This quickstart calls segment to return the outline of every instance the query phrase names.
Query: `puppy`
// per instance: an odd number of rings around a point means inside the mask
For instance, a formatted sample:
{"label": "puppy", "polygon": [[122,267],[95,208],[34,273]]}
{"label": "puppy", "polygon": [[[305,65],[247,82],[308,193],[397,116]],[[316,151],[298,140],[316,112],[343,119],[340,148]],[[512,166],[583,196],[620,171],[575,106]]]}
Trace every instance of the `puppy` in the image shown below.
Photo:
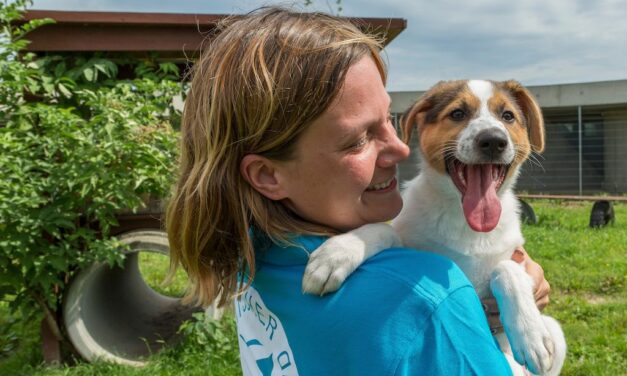
{"label": "puppy", "polygon": [[542,152],[544,148],[544,126],[540,108],[530,93],[515,81],[497,82],[473,80],[438,83],[407,111],[403,121],[405,143],[409,140],[416,124],[419,135],[419,150],[422,162],[420,174],[406,185],[403,194],[404,207],[392,224],[370,224],[353,231],[331,238],[312,254],[303,279],[303,291],[320,294],[336,290],[349,274],[365,259],[383,249],[399,244],[398,236],[404,246],[433,252],[446,256],[456,262],[472,282],[481,299],[493,294],[496,299],[505,333],[497,334],[497,339],[515,374],[523,374],[522,364],[535,373],[545,375],[559,375],[565,357],[566,345],[561,328],[555,320],[540,313],[533,297],[533,282],[520,265],[511,260],[514,250],[524,243],[520,227],[518,202],[512,191],[520,167],[532,152]]}
{"label": "puppy", "polygon": [[611,223],[613,224],[615,220],[615,216],[613,206],[611,202],[606,200],[599,200],[594,203],[590,216],[589,227],[594,228],[600,228],[605,226]]}

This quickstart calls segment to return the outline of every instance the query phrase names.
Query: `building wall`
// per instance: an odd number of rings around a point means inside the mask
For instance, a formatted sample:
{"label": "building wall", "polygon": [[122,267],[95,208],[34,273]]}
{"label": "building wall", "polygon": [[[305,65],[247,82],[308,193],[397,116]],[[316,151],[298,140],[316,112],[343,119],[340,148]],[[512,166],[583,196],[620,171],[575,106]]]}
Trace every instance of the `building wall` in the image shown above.
{"label": "building wall", "polygon": [[606,157],[604,161],[605,165],[606,179],[603,187],[605,191],[615,193],[623,193],[627,192],[627,109],[614,109],[608,110],[603,113],[605,121],[604,125],[605,129],[605,136],[604,140],[605,152]]}

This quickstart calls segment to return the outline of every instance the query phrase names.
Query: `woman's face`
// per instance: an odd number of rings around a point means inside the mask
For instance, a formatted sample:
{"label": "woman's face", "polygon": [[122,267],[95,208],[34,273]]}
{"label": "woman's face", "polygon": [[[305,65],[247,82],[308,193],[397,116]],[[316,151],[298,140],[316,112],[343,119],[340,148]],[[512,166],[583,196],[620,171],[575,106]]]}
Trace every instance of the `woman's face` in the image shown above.
{"label": "woman's face", "polygon": [[282,201],[304,219],[339,230],[347,231],[365,224],[390,220],[400,212],[402,203],[395,174],[397,163],[409,156],[409,149],[397,136],[390,119],[390,98],[385,89],[377,67],[371,57],[364,57],[347,70],[343,88],[328,109],[310,125],[300,138],[296,146],[295,156],[292,160],[280,163],[287,197]]}

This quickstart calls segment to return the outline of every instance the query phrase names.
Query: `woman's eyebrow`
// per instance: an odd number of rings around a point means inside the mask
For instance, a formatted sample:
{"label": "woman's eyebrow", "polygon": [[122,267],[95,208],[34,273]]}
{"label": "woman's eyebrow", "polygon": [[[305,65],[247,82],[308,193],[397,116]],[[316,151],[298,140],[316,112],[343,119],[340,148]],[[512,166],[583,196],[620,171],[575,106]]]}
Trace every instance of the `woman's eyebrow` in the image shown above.
{"label": "woman's eyebrow", "polygon": [[[357,127],[351,127],[344,129],[339,137],[339,143],[342,144],[353,141],[353,139],[357,137],[369,129],[380,124],[381,119],[373,119]],[[386,120],[391,112],[392,104],[391,98],[388,93],[387,97],[388,101],[387,111],[385,118]]]}
{"label": "woman's eyebrow", "polygon": [[369,122],[366,126],[352,127],[343,130],[339,136],[338,140],[340,144],[344,144],[346,143],[353,142],[355,138],[359,137],[362,133],[366,131],[370,125],[370,123]]}

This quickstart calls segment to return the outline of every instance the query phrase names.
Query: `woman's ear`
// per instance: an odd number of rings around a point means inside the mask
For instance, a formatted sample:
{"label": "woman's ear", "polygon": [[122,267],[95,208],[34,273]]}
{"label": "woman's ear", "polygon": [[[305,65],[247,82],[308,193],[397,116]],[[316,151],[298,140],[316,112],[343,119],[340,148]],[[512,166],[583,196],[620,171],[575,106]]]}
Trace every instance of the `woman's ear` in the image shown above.
{"label": "woman's ear", "polygon": [[276,163],[265,157],[255,154],[249,154],[244,156],[240,164],[240,172],[245,180],[259,193],[272,200],[281,200],[287,197],[287,192],[280,179]]}

